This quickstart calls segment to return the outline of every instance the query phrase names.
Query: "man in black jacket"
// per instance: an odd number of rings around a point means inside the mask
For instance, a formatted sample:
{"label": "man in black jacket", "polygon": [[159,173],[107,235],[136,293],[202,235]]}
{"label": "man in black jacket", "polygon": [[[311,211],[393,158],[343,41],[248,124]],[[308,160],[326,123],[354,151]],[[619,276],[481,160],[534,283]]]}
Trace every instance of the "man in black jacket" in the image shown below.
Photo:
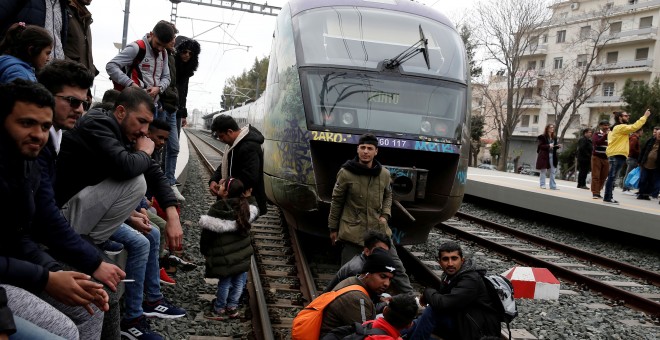
{"label": "man in black jacket", "polygon": [[639,193],[637,198],[641,200],[650,200],[650,196],[657,198],[657,191],[660,186],[660,155],[659,151],[660,147],[660,126],[653,127],[654,128],[652,137],[648,140],[639,156],[640,175],[639,184]]}
{"label": "man in black jacket", "polygon": [[591,128],[585,128],[582,132],[582,137],[578,140],[577,155],[577,160],[578,174],[577,187],[581,189],[590,189],[586,185],[586,178],[588,174],[591,170],[591,158],[593,150],[593,143],[591,139],[593,132]]}
{"label": "man in black jacket", "polygon": [[441,276],[442,284],[438,289],[427,287],[421,300],[421,304],[428,303],[426,310],[415,322],[408,339],[429,339],[432,332],[439,335],[444,339],[476,340],[486,336],[500,336],[501,327],[494,303],[489,296],[488,292],[482,277],[485,271],[476,267],[471,259],[464,259],[461,247],[455,242],[447,242],[440,245],[439,250],[439,263],[445,273]]}
{"label": "man in black jacket", "polygon": [[55,216],[45,213],[43,207],[49,205],[44,199],[40,168],[35,159],[48,140],[50,128],[52,124],[54,99],[43,86],[20,80],[0,86],[0,185],[0,204],[7,213],[3,217],[3,236],[0,240],[0,282],[22,288],[41,297],[68,316],[79,326],[81,337],[99,338],[103,316],[93,305],[107,311],[108,296],[101,285],[90,280],[90,276],[82,273],[62,270],[62,266],[40,247],[39,243],[46,245],[54,254],[58,254],[88,274],[95,274],[101,261],[99,257],[89,256],[84,244],[72,229],[59,223]]}
{"label": "man in black jacket", "polygon": [[222,163],[214,173],[209,182],[209,187],[212,194],[218,197],[219,183],[221,179],[226,179],[233,177],[240,179],[243,183],[246,189],[252,189],[252,194],[257,200],[260,215],[265,214],[267,209],[263,175],[263,153],[262,146],[264,138],[260,131],[248,124],[239,129],[237,122],[230,116],[224,114],[214,118],[211,129],[218,139],[227,145],[223,156]]}

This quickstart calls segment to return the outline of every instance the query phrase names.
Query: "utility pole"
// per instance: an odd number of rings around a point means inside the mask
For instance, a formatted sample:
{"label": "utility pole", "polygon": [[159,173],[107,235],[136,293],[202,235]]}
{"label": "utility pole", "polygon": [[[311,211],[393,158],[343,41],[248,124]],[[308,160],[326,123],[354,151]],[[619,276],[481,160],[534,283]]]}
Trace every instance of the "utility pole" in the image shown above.
{"label": "utility pole", "polygon": [[130,0],[125,0],[124,21],[123,31],[122,42],[122,49],[126,48],[127,43],[128,25],[129,20]]}

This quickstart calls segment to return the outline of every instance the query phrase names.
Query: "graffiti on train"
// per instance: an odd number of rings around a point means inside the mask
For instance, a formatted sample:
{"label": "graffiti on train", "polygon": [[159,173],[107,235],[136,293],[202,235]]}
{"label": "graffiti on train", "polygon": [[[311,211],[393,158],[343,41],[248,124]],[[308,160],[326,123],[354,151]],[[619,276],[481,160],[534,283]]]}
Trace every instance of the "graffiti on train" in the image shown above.
{"label": "graffiti on train", "polygon": [[[281,164],[282,168],[289,169],[286,173],[287,179],[295,180],[304,183],[309,183],[310,178],[312,178],[312,168],[309,155],[309,146],[305,143],[277,142],[279,154],[281,155]],[[287,120],[289,126],[283,131],[284,139],[293,141],[300,140],[305,140],[308,133],[299,127],[298,120]]]}
{"label": "graffiti on train", "polygon": [[[425,151],[445,153],[459,153],[460,149],[458,145],[443,143],[423,141],[412,141],[403,139],[384,137],[377,137],[378,141],[379,147],[385,147],[403,149]],[[361,136],[348,134],[319,131],[309,131],[311,140],[316,141],[322,141],[340,143],[357,144]]]}
{"label": "graffiti on train", "polygon": [[406,234],[405,231],[399,229],[394,227],[391,227],[392,232],[392,236],[391,237],[394,244],[401,244],[402,241]]}

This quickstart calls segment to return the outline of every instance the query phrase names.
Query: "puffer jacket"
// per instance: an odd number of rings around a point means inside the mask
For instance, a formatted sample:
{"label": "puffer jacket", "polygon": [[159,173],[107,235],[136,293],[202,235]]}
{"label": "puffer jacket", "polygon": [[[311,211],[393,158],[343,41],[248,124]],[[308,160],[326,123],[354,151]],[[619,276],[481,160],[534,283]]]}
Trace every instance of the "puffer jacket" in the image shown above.
{"label": "puffer jacket", "polygon": [[[368,296],[358,290],[354,290],[346,293],[338,297],[326,306],[324,310],[320,333],[320,338],[334,329],[341,326],[350,325],[356,322],[362,323],[375,318],[376,314],[375,306],[373,302],[374,297]],[[365,288],[368,293],[369,289],[365,286],[363,282],[356,277],[350,277],[337,284],[335,291],[351,285],[359,285]]]}
{"label": "puffer jacket", "polygon": [[629,151],[629,134],[638,130],[644,125],[647,119],[646,116],[642,116],[633,124],[616,124],[608,135],[608,142],[606,151],[607,157],[620,156],[628,157]]}
{"label": "puffer jacket", "polygon": [[[217,217],[206,215],[201,216],[199,225],[202,229],[200,240],[200,251],[206,258],[205,264],[206,268],[205,276],[209,278],[221,278],[230,276],[248,271],[250,266],[250,258],[253,253],[250,234],[238,231],[236,223],[235,213],[231,206],[231,200],[237,199],[229,199],[227,200],[219,200],[213,204],[212,210]],[[250,197],[250,222],[253,222],[258,216],[258,209],[255,204],[256,202],[253,197]]]}
{"label": "puffer jacket", "polygon": [[391,215],[392,194],[390,172],[374,159],[374,165],[370,170],[361,165],[357,158],[347,161],[338,172],[336,183],[333,190],[328,225],[330,231],[338,231],[338,239],[362,246],[364,234],[369,230],[376,230],[391,236],[392,232],[387,223],[380,222],[381,215],[388,220]]}
{"label": "puffer jacket", "polygon": [[28,80],[33,82],[37,82],[34,69],[30,64],[20,59],[10,55],[0,55],[0,84],[8,83],[16,79],[21,79]]}
{"label": "puffer jacket", "polygon": [[477,268],[470,258],[463,263],[461,268],[457,273],[450,277],[444,274],[440,277],[443,283],[438,289],[427,288],[424,293],[424,300],[432,307],[434,312],[439,313],[453,317],[456,322],[456,334],[443,334],[443,339],[477,340],[485,336],[500,336],[501,326],[494,302],[490,298],[483,281],[481,271],[485,275],[485,270]]}

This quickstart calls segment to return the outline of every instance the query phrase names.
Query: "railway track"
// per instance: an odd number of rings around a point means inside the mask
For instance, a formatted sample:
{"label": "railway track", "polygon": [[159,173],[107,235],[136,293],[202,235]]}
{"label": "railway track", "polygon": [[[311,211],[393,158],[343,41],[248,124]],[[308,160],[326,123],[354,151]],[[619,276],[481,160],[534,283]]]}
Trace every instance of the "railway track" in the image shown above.
{"label": "railway track", "polygon": [[[631,308],[642,311],[656,318],[660,317],[660,274],[580,249],[576,247],[557,242],[463,213],[456,213],[458,219],[440,224],[439,229],[497,252],[525,265],[546,268],[560,278],[585,286],[613,300],[618,304],[623,304]],[[642,293],[648,290],[652,293]]]}

